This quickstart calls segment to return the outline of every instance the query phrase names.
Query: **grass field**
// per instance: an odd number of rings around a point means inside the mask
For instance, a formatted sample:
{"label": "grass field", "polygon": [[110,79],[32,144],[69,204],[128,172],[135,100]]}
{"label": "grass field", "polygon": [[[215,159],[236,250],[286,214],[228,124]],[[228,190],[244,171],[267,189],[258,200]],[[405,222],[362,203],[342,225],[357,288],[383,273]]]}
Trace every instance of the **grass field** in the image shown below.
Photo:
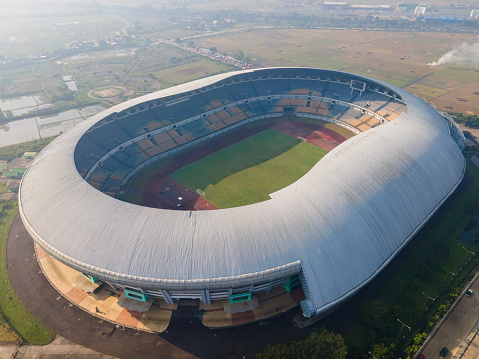
{"label": "grass field", "polygon": [[166,68],[153,73],[165,86],[169,86],[179,84],[197,79],[220,72],[225,72],[234,70],[231,66],[212,61],[204,58],[198,58],[192,62],[180,65],[175,65],[170,68]]}
{"label": "grass field", "polygon": [[[453,64],[431,67],[426,64],[438,59],[444,54],[465,42],[473,43],[477,41],[476,36],[472,34],[382,31],[337,30],[324,29],[258,29],[239,33],[222,34],[195,39],[195,45],[206,48],[215,46],[219,52],[234,56],[240,48],[250,58],[252,63],[262,67],[279,66],[308,66],[347,71],[368,76],[385,81],[397,86],[403,86],[420,77],[433,74],[405,89],[429,101],[438,98],[437,104],[441,109],[451,105],[457,112],[470,112],[479,114],[479,102],[473,93],[479,91],[472,85],[477,83],[479,74],[475,68]],[[467,102],[457,101],[457,98],[466,98]]]}
{"label": "grass field", "polygon": [[40,323],[28,310],[17,296],[9,278],[6,260],[6,245],[11,224],[18,210],[16,200],[10,201],[0,201],[0,288],[1,292],[0,299],[0,342],[20,342],[34,344],[45,344],[51,342],[54,337],[54,333]]}
{"label": "grass field", "polygon": [[172,174],[173,178],[192,190],[200,189],[206,193],[205,199],[219,208],[230,208],[254,203],[270,199],[269,194],[287,186],[301,177],[328,152],[313,145],[301,141],[275,130],[270,129],[258,133],[248,138],[178,170]]}
{"label": "grass field", "polygon": [[[156,172],[175,161],[175,157],[166,159],[165,159],[155,163],[141,171],[128,182],[124,188],[126,191],[123,200],[129,203],[141,205],[141,194],[148,181]],[[318,125],[332,130],[348,139],[354,136],[355,134],[342,127],[332,123],[321,121],[316,119],[302,118],[297,118],[293,119],[296,121]],[[284,118],[266,119],[258,121],[245,125],[246,128],[252,129],[259,125],[271,124],[277,122],[292,120],[285,117]],[[1,150],[0,152],[0,160],[1,158]]]}

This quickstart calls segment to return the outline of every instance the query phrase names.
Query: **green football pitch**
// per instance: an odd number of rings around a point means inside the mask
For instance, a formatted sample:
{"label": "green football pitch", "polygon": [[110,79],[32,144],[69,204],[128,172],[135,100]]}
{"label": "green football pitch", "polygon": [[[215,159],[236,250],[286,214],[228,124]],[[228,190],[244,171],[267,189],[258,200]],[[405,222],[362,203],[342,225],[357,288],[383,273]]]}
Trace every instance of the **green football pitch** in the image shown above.
{"label": "green football pitch", "polygon": [[300,178],[312,168],[328,151],[272,129],[267,129],[182,168],[174,172],[171,177],[191,190],[195,191],[199,189],[205,193],[204,199],[219,208],[230,208],[259,202],[270,199],[269,194],[287,186]]}

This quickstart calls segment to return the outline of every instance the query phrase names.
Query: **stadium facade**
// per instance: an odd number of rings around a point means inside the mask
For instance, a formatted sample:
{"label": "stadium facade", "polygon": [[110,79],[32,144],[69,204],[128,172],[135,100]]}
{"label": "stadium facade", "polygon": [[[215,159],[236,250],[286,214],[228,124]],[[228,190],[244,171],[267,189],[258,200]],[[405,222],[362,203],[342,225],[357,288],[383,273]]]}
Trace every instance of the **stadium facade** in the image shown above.
{"label": "stadium facade", "polygon": [[[464,138],[457,126],[421,100],[404,90],[374,79],[343,72],[308,68],[268,68],[221,74],[170,88],[117,105],[83,122],[55,140],[38,155],[24,176],[19,193],[20,215],[31,237],[51,256],[92,278],[125,290],[126,295],[142,301],[149,297],[161,298],[170,303],[182,298],[196,298],[208,304],[216,300],[242,301],[280,285],[288,289],[300,284],[306,295],[300,306],[307,317],[324,314],[354,294],[384,268],[430,218],[460,183],[465,171]],[[252,122],[267,118],[281,117],[286,114],[337,123],[358,134],[331,151],[298,181],[270,195],[270,200],[247,206],[209,211],[179,211],[149,208],[120,201],[116,198],[122,185],[138,172],[154,163]]]}

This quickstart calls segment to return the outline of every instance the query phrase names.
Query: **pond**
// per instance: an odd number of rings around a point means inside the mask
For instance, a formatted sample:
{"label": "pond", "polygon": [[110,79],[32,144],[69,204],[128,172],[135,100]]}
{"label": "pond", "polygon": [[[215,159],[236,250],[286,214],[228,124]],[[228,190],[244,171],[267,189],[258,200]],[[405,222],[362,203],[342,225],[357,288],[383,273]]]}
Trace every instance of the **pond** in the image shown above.
{"label": "pond", "polygon": [[75,109],[62,112],[54,115],[37,117],[14,121],[9,122],[0,126],[0,147],[16,144],[32,140],[59,134],[64,132],[87,118],[104,110],[102,106],[91,106],[80,109]]}
{"label": "pond", "polygon": [[32,140],[41,138],[37,126],[36,122],[36,118],[23,119],[25,120],[14,121],[4,124],[0,126],[0,147],[11,145]]}

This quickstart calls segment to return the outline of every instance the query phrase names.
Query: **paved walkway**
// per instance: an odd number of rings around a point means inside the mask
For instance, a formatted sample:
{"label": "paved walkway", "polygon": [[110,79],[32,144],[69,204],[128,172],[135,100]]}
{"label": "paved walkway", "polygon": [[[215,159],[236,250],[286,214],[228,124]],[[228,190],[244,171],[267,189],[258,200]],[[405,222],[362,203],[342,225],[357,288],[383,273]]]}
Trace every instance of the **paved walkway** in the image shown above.
{"label": "paved walkway", "polygon": [[53,342],[47,345],[41,346],[27,345],[29,346],[4,345],[0,345],[0,358],[9,359],[7,358],[30,359],[48,358],[65,359],[115,359],[115,357],[105,355],[93,350],[74,343],[60,336],[56,336]]}
{"label": "paved walkway", "polygon": [[462,357],[464,359],[474,359],[479,358],[479,335],[475,335],[471,338],[474,339],[470,343],[467,349]]}
{"label": "paved walkway", "polygon": [[172,312],[177,309],[178,304],[171,305],[160,299],[150,300],[146,303],[141,302],[131,299],[126,299],[124,294],[118,293],[107,294],[114,290],[108,286],[101,288],[97,294],[91,293],[100,285],[91,282],[87,279],[78,271],[69,267],[50,256],[39,246],[35,245],[38,261],[45,276],[54,287],[65,297],[71,302],[86,311],[97,317],[111,322],[147,332],[160,333],[164,332],[167,328],[169,324]]}
{"label": "paved walkway", "polygon": [[76,343],[108,355],[123,358],[246,358],[253,358],[270,343],[276,343],[288,340],[303,332],[293,324],[293,316],[301,311],[299,307],[278,316],[258,323],[221,330],[210,330],[201,323],[196,307],[179,304],[178,309],[172,313],[171,321],[167,330],[159,335],[135,330],[100,319],[79,308],[60,295],[50,284],[43,274],[36,258],[33,241],[26,231],[18,214],[10,230],[7,246],[7,258],[10,277],[17,294],[27,307],[39,320],[61,336]]}
{"label": "paved walkway", "polygon": [[[210,305],[205,305],[200,302],[200,307],[203,311],[202,321],[205,326],[213,328],[229,327],[259,320],[266,320],[271,317],[290,310],[295,307],[299,306],[304,297],[304,292],[300,286],[294,289],[289,293],[282,287],[275,287],[269,294],[261,293],[255,294],[256,304],[251,310],[243,310],[237,311],[231,314],[226,311],[227,306],[229,305],[229,301],[215,301]],[[243,302],[238,305],[247,303]]]}
{"label": "paved walkway", "polygon": [[7,244],[7,258],[10,277],[13,285],[20,298],[31,312],[42,322],[58,334],[76,343],[109,355],[125,358],[195,358],[196,356],[185,351],[156,335],[147,333],[140,333],[134,330],[128,330],[123,327],[99,319],[80,309],[61,296],[50,284],[43,275],[35,256],[33,241],[27,233],[19,216],[17,215],[11,227]]}
{"label": "paved walkway", "polygon": [[[108,286],[102,287],[95,295],[93,290],[98,290],[99,284],[93,283],[84,277],[80,272],[65,265],[48,254],[39,246],[35,245],[36,256],[43,273],[50,283],[64,297],[74,304],[98,318],[135,329],[153,333],[163,333],[168,327],[172,314],[178,307],[178,301],[174,304],[167,304],[163,299],[150,299],[145,303],[130,299],[126,299],[123,292],[117,292]],[[210,305],[201,304],[197,301],[193,301],[195,308],[203,310],[202,323],[207,327],[216,328],[229,327],[265,319],[286,312],[299,305],[304,298],[304,293],[301,287],[296,287],[290,294],[281,286],[273,289],[269,294],[261,293],[253,295],[257,305],[250,310],[242,307],[236,312],[227,312],[228,301],[215,301]]]}

